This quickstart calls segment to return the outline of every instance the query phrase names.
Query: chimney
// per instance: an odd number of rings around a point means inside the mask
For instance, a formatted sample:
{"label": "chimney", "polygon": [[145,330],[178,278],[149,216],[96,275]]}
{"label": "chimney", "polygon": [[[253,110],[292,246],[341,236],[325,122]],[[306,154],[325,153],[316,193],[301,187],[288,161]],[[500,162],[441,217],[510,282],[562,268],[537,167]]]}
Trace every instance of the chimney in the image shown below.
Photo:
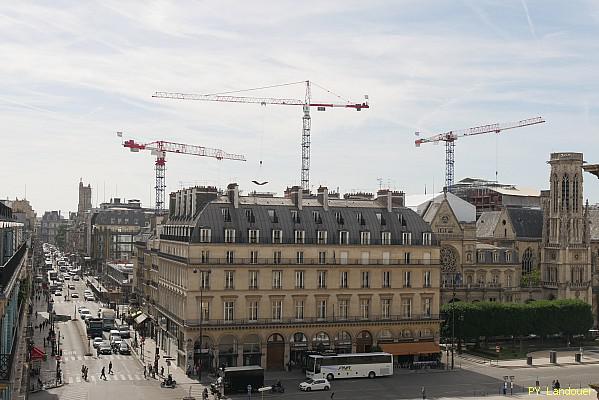
{"label": "chimney", "polygon": [[294,186],[290,188],[288,188],[285,192],[285,197],[290,197],[292,200],[295,206],[300,210],[302,209],[302,205],[303,193],[302,188],[298,186]]}
{"label": "chimney", "polygon": [[377,192],[377,197],[376,199],[378,203],[386,207],[386,208],[388,212],[392,212],[393,203],[392,200],[392,195],[390,190],[386,189],[379,189]]}
{"label": "chimney", "polygon": [[328,210],[328,188],[326,187],[320,186],[317,191],[317,198],[318,202],[322,204],[324,209],[324,210]]}
{"label": "chimney", "polygon": [[403,191],[394,191],[392,192],[391,193],[392,201],[392,205],[395,207],[404,207],[405,203],[405,195]]}
{"label": "chimney", "polygon": [[227,186],[229,202],[230,200],[231,204],[233,204],[234,208],[239,208],[239,195],[238,184],[236,183],[231,183]]}

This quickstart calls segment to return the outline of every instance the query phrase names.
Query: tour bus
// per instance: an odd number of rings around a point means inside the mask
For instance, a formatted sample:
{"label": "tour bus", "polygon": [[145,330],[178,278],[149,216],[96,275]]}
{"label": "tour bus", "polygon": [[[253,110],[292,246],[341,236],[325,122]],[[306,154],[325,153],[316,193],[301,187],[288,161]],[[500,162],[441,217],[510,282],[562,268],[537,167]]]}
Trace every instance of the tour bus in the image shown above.
{"label": "tour bus", "polygon": [[48,280],[49,282],[56,281],[58,278],[58,272],[53,270],[48,272]]}
{"label": "tour bus", "polygon": [[373,353],[364,353],[329,355],[312,355],[308,356],[306,368],[306,377],[314,379],[325,378],[330,381],[334,379],[363,377],[374,378],[378,376],[388,376],[393,375],[393,357],[391,354],[382,352],[375,352]]}

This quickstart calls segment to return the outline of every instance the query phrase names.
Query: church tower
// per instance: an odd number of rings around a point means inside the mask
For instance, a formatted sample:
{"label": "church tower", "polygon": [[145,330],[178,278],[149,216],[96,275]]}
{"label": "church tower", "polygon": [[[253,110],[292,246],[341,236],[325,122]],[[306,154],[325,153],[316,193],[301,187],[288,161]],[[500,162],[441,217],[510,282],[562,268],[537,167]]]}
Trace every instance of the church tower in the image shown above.
{"label": "church tower", "polygon": [[78,213],[79,216],[83,215],[84,212],[90,210],[92,206],[91,201],[92,200],[91,185],[84,186],[81,178],[79,185],[79,190]]}
{"label": "church tower", "polygon": [[541,279],[546,290],[548,298],[578,298],[591,303],[591,274],[590,249],[587,232],[587,220],[585,216],[585,208],[583,200],[583,153],[552,153],[549,162],[551,167],[550,178],[550,188],[548,198],[543,202],[545,225],[543,232],[542,271]]}

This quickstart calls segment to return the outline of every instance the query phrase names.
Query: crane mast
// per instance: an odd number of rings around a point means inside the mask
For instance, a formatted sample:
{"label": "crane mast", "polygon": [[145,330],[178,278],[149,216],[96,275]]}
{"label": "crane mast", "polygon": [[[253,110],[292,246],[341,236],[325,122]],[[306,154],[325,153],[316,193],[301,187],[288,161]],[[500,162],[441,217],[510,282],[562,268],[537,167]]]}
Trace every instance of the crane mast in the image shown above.
{"label": "crane mast", "polygon": [[[463,137],[479,135],[489,133],[500,133],[501,131],[529,126],[546,122],[542,117],[536,117],[513,122],[489,124],[455,131],[450,131],[434,135],[427,138],[419,138],[414,141],[417,148],[422,144],[427,143],[433,143],[437,144],[441,141],[445,141],[445,154],[446,158],[445,179],[445,186],[448,191],[452,191],[454,183],[455,155],[455,142],[458,138]],[[420,136],[420,132],[416,132],[416,136]]]}
{"label": "crane mast", "polygon": [[[312,102],[311,95],[311,81],[298,82],[299,83],[305,84],[305,94],[304,99],[259,97],[233,96],[225,94],[211,94],[205,95],[168,92],[155,92],[152,97],[161,98],[183,100],[190,100],[211,101],[235,103],[243,103],[283,105],[302,106],[303,110],[302,121],[301,162],[301,186],[305,191],[309,191],[310,172],[311,124],[310,107],[317,107],[317,111],[323,111],[327,108],[349,108],[358,111],[369,107],[368,102],[356,103],[349,102],[343,103],[321,102]],[[291,84],[284,84],[282,85],[276,85],[270,87],[286,86]]]}
{"label": "crane mast", "polygon": [[[123,147],[129,148],[130,152],[138,152],[144,150],[149,150],[152,154],[156,156],[155,167],[155,207],[156,213],[160,213],[164,209],[166,184],[165,183],[166,157],[166,152],[214,158],[220,161],[224,159],[238,161],[247,161],[243,155],[227,153],[220,149],[215,149],[201,146],[185,144],[161,140],[147,143],[141,143],[129,138],[123,142]],[[121,131],[117,135],[122,136]]]}

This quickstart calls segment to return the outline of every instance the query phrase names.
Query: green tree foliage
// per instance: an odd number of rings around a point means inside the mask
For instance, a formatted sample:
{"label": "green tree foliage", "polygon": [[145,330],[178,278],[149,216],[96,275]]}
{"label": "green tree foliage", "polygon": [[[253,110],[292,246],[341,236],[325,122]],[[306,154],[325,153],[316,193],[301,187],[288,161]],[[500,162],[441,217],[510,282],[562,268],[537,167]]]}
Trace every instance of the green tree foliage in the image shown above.
{"label": "green tree foliage", "polygon": [[471,303],[459,302],[445,305],[440,309],[445,318],[442,330],[445,337],[452,337],[452,331],[455,331],[455,337],[461,340],[477,340],[481,337],[502,336],[523,336],[531,334],[542,336],[553,334],[563,334],[568,336],[578,334],[585,334],[592,327],[593,319],[591,305],[579,300],[543,300],[531,302],[527,304],[485,302]]}

